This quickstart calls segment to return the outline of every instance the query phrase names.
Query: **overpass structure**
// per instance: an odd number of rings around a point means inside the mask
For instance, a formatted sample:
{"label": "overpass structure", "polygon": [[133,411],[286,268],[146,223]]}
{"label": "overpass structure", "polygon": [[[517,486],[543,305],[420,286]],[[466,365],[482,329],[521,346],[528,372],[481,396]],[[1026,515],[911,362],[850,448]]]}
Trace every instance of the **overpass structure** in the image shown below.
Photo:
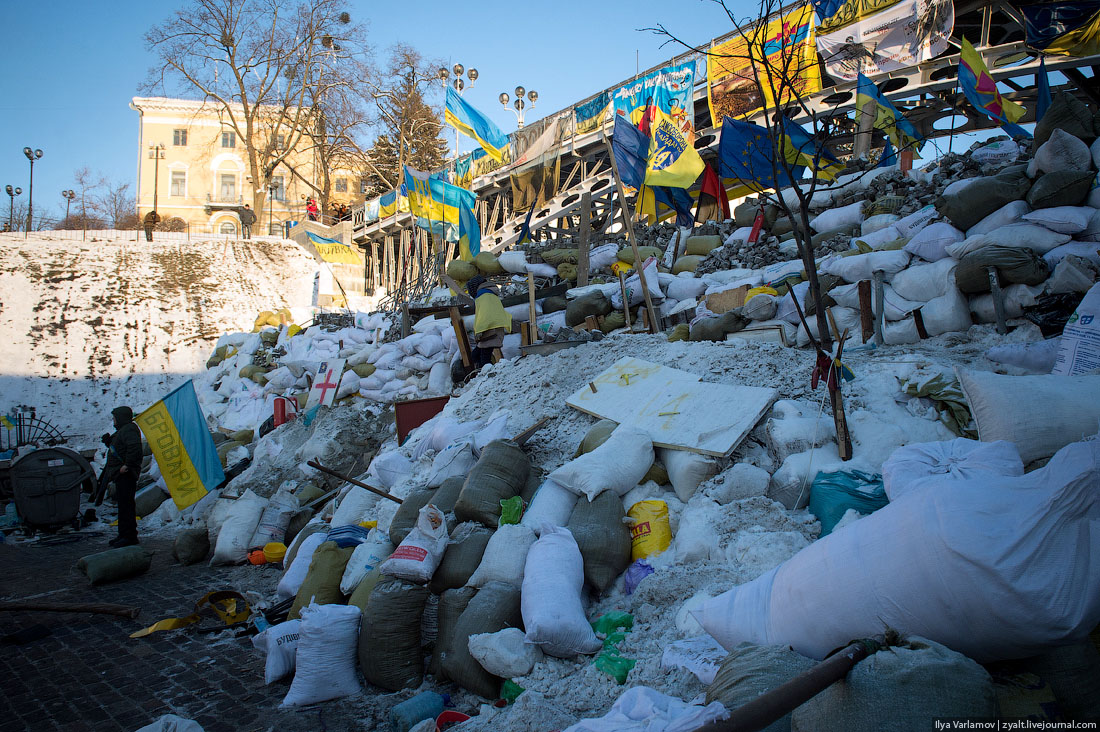
{"label": "overpass structure", "polygon": [[[959,43],[966,37],[982,57],[1005,97],[1025,106],[1027,113],[1018,123],[1034,122],[1037,97],[1036,75],[1040,68],[1040,54],[1025,44],[1025,20],[1017,7],[1001,0],[954,0],[955,18],[949,51],[918,65],[871,77],[881,91],[927,140],[992,128],[1000,123],[974,110],[958,86]],[[606,143],[614,120],[609,119],[595,130],[569,136],[562,142],[560,183],[557,194],[531,214],[530,228],[551,239],[576,236],[583,226],[597,233],[605,231],[620,213]],[[386,289],[394,305],[418,300],[439,283],[439,271],[449,253],[444,245],[434,250],[429,236],[415,226],[415,216],[404,211],[369,222],[365,204],[353,210],[352,239],[366,257],[364,290]],[[498,252],[515,244],[527,214],[514,211],[508,170],[502,167],[474,178],[470,189],[478,195],[477,213],[482,231],[482,249]],[[830,132],[828,145],[841,159],[852,154],[860,133],[856,103],[856,82],[835,82],[822,70],[822,90],[807,97],[807,107]],[[1100,54],[1082,57],[1046,56],[1046,69],[1052,73],[1051,90],[1071,92],[1094,108],[1100,107]],[[693,92],[696,147],[706,160],[717,157],[720,128],[712,126],[705,71],[697,75]],[[694,61],[705,67],[706,52],[691,50],[527,126],[529,130],[570,114],[587,102],[667,66]],[[710,48],[738,35],[732,33],[712,40]],[[885,138],[875,131],[872,145],[881,146]],[[794,120],[805,123],[808,114]]]}

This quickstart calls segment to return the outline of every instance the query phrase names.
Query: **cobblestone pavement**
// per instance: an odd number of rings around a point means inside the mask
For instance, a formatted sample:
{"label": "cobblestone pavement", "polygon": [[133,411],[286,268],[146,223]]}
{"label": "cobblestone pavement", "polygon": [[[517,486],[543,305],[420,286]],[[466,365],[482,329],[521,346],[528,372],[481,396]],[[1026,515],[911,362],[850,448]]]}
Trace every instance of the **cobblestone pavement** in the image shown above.
{"label": "cobblestone pavement", "polygon": [[170,538],[145,538],[142,545],[154,552],[152,569],[140,577],[95,587],[74,567],[78,557],[104,550],[113,533],[94,536],[86,530],[72,543],[0,543],[0,601],[33,598],[46,602],[103,602],[140,606],[141,615],[136,621],[107,615],[64,613],[0,612],[0,636],[42,625],[50,635],[19,645],[0,645],[0,732],[52,730],[105,730],[134,731],[169,712],[198,721],[207,732],[223,731],[370,730],[388,728],[385,715],[389,707],[414,693],[388,694],[369,689],[357,696],[299,710],[278,710],[289,683],[263,684],[263,656],[251,646],[251,636],[237,637],[235,630],[217,629],[213,616],[187,629],[155,633],[142,639],[130,639],[129,634],[162,618],[190,615],[197,600],[212,589],[274,588],[279,570],[275,567],[209,568],[205,562],[185,568],[173,561]]}

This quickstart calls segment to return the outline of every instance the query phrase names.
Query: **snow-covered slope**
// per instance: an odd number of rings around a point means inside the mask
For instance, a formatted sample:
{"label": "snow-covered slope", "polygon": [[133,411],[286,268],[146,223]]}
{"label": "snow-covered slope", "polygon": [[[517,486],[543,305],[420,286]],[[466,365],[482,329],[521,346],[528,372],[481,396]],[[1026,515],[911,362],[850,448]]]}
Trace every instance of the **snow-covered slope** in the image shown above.
{"label": "snow-covered slope", "polygon": [[109,410],[122,403],[141,409],[203,368],[217,338],[226,331],[251,330],[258,311],[283,307],[304,308],[310,306],[317,263],[310,254],[290,240],[142,242],[121,239],[75,240],[72,232],[41,233],[24,240],[21,235],[0,234],[0,413],[6,414],[19,405],[35,407],[39,415],[81,442],[110,428]]}

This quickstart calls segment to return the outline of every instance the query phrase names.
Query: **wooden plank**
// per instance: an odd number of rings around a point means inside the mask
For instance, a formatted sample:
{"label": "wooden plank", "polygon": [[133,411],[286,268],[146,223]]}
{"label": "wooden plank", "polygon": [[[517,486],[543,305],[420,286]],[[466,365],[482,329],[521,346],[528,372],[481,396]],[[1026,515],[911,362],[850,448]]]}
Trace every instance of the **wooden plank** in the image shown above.
{"label": "wooden plank", "polygon": [[472,368],[473,359],[467,334],[458,307],[451,307],[447,309],[455,332],[463,365],[467,368]]}
{"label": "wooden plank", "polygon": [[524,331],[527,335],[527,346],[538,341],[535,283],[533,273],[528,272],[527,278],[528,286],[529,310],[529,317],[527,327]]}
{"label": "wooden plank", "polygon": [[628,330],[631,329],[631,322],[629,306],[624,277],[622,272],[620,269],[618,276],[623,307],[625,325]]}
{"label": "wooden plank", "polygon": [[717,314],[721,314],[738,307],[744,306],[745,296],[750,288],[746,285],[740,287],[712,294],[706,297],[706,307],[713,312]]}
{"label": "wooden plank", "polygon": [[581,199],[580,217],[578,239],[578,287],[584,287],[588,285],[589,277],[589,253],[591,229],[591,218],[592,198],[591,193],[586,191],[582,194]]}
{"label": "wooden plank", "polygon": [[593,380],[595,391],[587,384],[567,399],[566,405],[593,415],[632,425],[649,433],[655,446],[684,450],[721,457],[731,453],[755,425],[779,394],[773,389],[699,382],[699,375],[632,358],[623,358]]}

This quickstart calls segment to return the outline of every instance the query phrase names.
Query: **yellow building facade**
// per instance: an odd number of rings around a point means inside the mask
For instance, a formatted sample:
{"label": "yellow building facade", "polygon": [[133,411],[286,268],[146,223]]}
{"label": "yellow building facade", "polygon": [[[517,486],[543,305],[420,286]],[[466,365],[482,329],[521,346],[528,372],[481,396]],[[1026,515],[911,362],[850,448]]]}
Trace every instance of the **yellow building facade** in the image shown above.
{"label": "yellow building facade", "polygon": [[[245,204],[252,205],[255,189],[247,161],[247,149],[231,126],[223,122],[223,112],[218,106],[183,99],[134,97],[130,105],[139,115],[137,186],[138,215],[142,217],[155,206],[162,219],[177,217],[187,222],[191,233],[233,237],[241,234],[239,213]],[[286,222],[305,220],[306,197],[317,197],[315,189],[300,178],[315,184],[319,178],[312,151],[290,151],[284,164],[276,168],[262,215],[253,226],[253,234],[283,234]],[[359,178],[347,172],[333,173],[333,189],[329,202],[352,204],[363,200]]]}

